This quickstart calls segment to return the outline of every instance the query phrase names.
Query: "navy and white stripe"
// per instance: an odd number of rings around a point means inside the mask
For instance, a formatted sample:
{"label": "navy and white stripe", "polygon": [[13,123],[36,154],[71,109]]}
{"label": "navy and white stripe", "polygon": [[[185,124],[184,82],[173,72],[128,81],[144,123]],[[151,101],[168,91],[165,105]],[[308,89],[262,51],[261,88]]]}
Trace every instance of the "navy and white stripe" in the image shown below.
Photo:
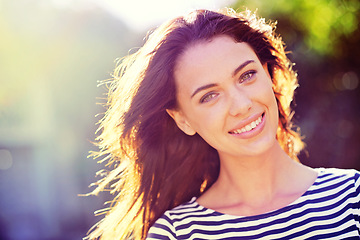
{"label": "navy and white stripe", "polygon": [[316,181],[302,196],[291,204],[283,208],[260,215],[245,217],[229,215],[217,212],[199,205],[194,198],[190,201],[168,211],[150,228],[147,239],[204,239],[208,240],[213,239],[235,239],[239,240],[244,239],[248,240],[255,239],[328,239],[340,240],[338,239],[360,239],[360,185],[360,173],[355,170],[328,169],[320,168]]}

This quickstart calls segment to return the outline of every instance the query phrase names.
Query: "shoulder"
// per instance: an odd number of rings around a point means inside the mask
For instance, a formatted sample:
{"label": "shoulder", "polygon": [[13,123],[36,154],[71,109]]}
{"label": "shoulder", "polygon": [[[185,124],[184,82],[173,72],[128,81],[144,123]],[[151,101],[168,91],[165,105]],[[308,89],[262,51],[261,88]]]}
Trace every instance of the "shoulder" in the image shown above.
{"label": "shoulder", "polygon": [[170,217],[168,212],[165,212],[150,228],[146,239],[150,240],[157,239],[168,239],[175,240],[176,238],[176,231],[174,227],[173,222]]}
{"label": "shoulder", "polygon": [[356,170],[352,169],[325,168],[318,168],[318,177],[315,183],[319,189],[321,188],[325,188],[329,190],[335,191],[335,189],[340,190],[354,192],[359,194],[360,190],[360,172]]}
{"label": "shoulder", "polygon": [[196,202],[196,198],[194,196],[191,200],[165,212],[154,224],[150,229],[148,233],[147,239],[177,239],[177,232],[180,227],[180,229],[184,228],[184,225],[190,224],[193,220],[203,216],[204,209]]}
{"label": "shoulder", "polygon": [[352,169],[348,169],[330,168],[318,168],[314,170],[317,170],[318,172],[318,178],[339,178],[352,179],[356,181],[358,181],[359,177],[360,177],[360,173],[358,170]]}

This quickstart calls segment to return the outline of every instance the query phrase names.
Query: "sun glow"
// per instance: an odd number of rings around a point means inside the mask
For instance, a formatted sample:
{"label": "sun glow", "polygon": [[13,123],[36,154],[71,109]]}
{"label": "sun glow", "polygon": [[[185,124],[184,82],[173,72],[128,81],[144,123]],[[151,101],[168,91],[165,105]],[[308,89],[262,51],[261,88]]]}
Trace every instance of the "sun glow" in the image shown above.
{"label": "sun glow", "polygon": [[156,26],[167,19],[171,18],[178,15],[182,15],[192,9],[199,8],[217,9],[228,5],[234,1],[228,0],[158,0],[149,1],[145,0],[134,0],[130,1],[126,0],[105,0],[99,1],[95,0],[91,0],[92,2],[105,9],[116,16],[125,21],[128,26],[136,30],[142,30]]}

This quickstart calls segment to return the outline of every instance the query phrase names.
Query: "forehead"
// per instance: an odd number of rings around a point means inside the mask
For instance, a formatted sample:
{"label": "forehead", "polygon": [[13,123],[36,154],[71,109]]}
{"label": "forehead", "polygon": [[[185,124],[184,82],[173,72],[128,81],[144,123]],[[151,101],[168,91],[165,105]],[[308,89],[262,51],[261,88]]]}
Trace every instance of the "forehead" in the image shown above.
{"label": "forehead", "polygon": [[176,65],[174,73],[177,89],[182,92],[184,91],[188,92],[201,85],[212,84],[212,83],[216,84],[225,79],[231,78],[234,70],[241,64],[249,60],[253,60],[257,63],[259,63],[257,56],[248,43],[241,42],[237,42],[229,36],[218,36],[208,41],[198,42],[188,48],[179,58]]}

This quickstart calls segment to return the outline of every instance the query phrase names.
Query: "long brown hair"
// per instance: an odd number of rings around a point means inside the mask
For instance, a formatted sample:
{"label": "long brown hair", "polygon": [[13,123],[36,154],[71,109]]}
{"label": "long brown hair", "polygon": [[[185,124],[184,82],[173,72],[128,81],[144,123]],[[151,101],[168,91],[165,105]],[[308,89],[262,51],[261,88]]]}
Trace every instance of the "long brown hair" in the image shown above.
{"label": "long brown hair", "polygon": [[296,74],[292,69],[292,64],[286,55],[281,38],[274,34],[274,26],[257,17],[249,11],[238,13],[230,9],[218,11],[197,10],[185,16],[176,18],[165,23],[152,33],[142,48],[123,59],[115,70],[113,79],[110,83],[106,114],[100,122],[100,135],[96,140],[101,150],[93,155],[102,158],[111,169],[102,180],[96,183],[97,187],[91,194],[96,194],[108,188],[115,195],[110,207],[104,210],[105,216],[94,228],[88,237],[90,239],[144,239],[150,226],[167,210],[189,200],[194,196],[198,197],[216,181],[219,171],[219,158],[216,150],[209,146],[199,135],[189,136],[183,133],[167,113],[166,109],[177,108],[176,91],[173,70],[180,55],[192,44],[199,41],[207,41],[218,35],[227,35],[239,42],[245,42],[250,45],[263,64],[267,63],[279,109],[279,123],[277,138],[284,150],[295,160],[303,145],[299,134],[292,129],[290,104],[297,84]]}

